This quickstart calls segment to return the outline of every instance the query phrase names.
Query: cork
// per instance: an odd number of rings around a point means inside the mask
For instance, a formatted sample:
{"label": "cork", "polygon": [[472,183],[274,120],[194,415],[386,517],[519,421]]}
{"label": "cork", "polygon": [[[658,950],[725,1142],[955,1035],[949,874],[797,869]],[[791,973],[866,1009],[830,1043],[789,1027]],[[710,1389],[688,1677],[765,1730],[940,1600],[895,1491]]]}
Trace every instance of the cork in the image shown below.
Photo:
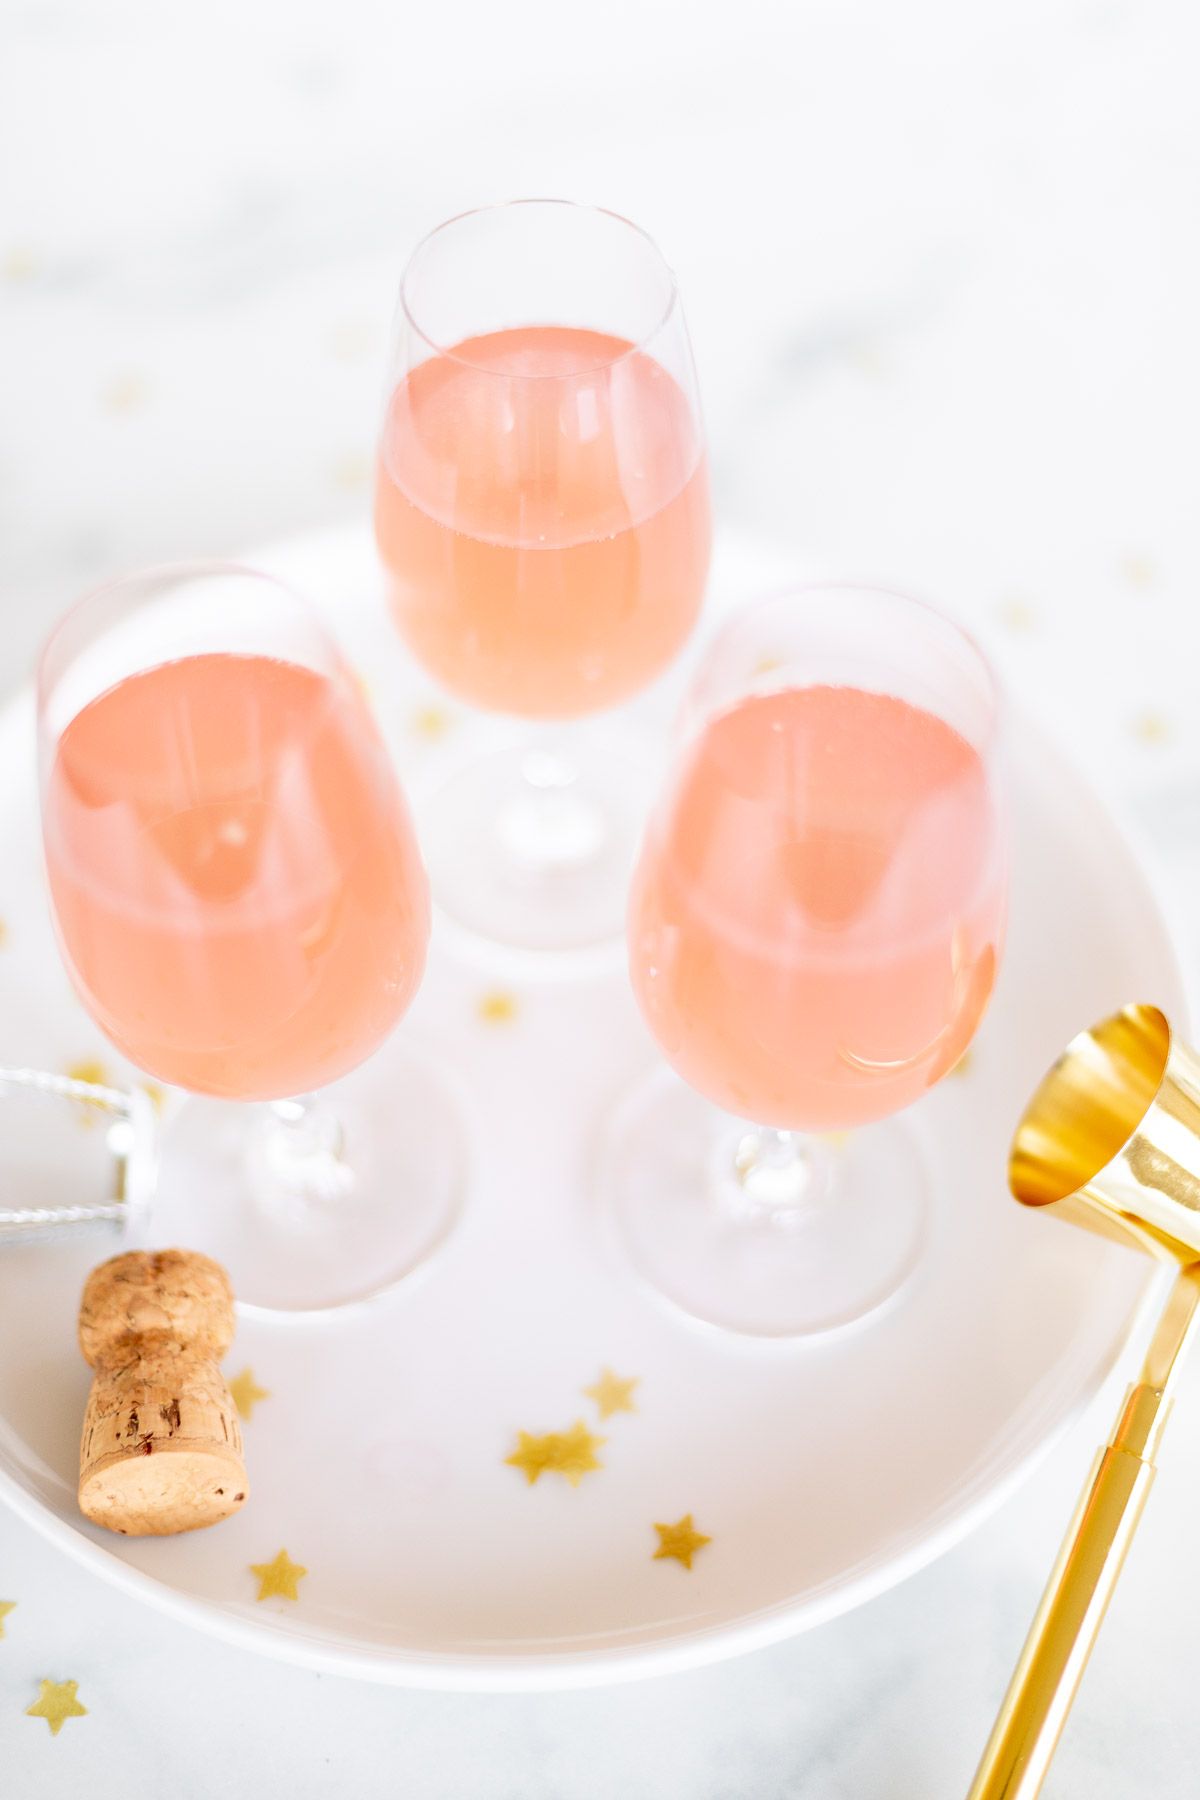
{"label": "cork", "polygon": [[130,1535],[165,1535],[210,1525],[238,1510],[248,1495],[238,1414],[218,1365],[233,1340],[233,1297],[225,1271],[209,1258],[188,1250],[122,1253],[94,1270],[85,1284],[79,1315],[79,1346],[95,1374],[84,1420],[80,1458],[79,1505],[86,1517],[114,1531]]}

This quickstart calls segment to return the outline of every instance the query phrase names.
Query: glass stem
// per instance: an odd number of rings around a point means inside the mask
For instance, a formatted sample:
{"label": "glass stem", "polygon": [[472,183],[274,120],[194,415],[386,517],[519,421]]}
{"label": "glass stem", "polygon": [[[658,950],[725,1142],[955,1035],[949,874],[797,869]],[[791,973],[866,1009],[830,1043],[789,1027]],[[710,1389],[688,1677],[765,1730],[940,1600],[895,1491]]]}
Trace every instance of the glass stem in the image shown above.
{"label": "glass stem", "polygon": [[719,1210],[730,1218],[756,1220],[773,1225],[790,1226],[802,1223],[824,1200],[830,1189],[832,1156],[828,1144],[803,1132],[739,1125],[720,1135],[713,1164],[713,1198]]}
{"label": "glass stem", "polygon": [[329,1107],[310,1094],[269,1103],[260,1149],[266,1184],[277,1199],[326,1202],[345,1198],[353,1184],[353,1172],[344,1158],[344,1135],[340,1123]]}
{"label": "glass stem", "polygon": [[576,762],[562,745],[545,742],[530,748],[521,761],[521,784],[500,810],[496,829],[512,864],[534,875],[547,875],[559,870],[574,871],[598,857],[607,831],[603,811],[584,791]]}

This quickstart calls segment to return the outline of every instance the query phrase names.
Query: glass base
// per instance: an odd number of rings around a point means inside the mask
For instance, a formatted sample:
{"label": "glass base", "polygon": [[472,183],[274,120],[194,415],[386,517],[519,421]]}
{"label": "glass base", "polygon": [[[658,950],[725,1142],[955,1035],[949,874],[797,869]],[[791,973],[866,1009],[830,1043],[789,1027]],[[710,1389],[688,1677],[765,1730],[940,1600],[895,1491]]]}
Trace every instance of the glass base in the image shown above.
{"label": "glass base", "polygon": [[543,744],[534,738],[470,762],[430,795],[421,815],[421,837],[436,902],[450,920],[478,938],[520,951],[578,952],[618,944],[624,931],[628,887],[654,780],[628,748],[574,730]]}
{"label": "glass base", "polygon": [[712,1106],[664,1068],[638,1087],[619,1110],[604,1158],[604,1194],[628,1254],[643,1277],[675,1306],[713,1326],[754,1337],[792,1338],[829,1332],[861,1320],[888,1302],[915,1270],[927,1235],[929,1181],[913,1135],[894,1120],[844,1134],[802,1139],[800,1178],[765,1157],[751,1180],[745,1178],[746,1153],[760,1134]]}
{"label": "glass base", "polygon": [[189,1097],[163,1130],[157,1187],[144,1236],[155,1245],[179,1244],[203,1251],[226,1266],[241,1310],[279,1314],[319,1313],[360,1303],[394,1287],[429,1257],[456,1222],[465,1186],[465,1137],[460,1112],[444,1079],[431,1070],[425,1055],[395,1046],[385,1048],[353,1074],[321,1092],[313,1115],[311,1160],[289,1132],[285,1109]]}

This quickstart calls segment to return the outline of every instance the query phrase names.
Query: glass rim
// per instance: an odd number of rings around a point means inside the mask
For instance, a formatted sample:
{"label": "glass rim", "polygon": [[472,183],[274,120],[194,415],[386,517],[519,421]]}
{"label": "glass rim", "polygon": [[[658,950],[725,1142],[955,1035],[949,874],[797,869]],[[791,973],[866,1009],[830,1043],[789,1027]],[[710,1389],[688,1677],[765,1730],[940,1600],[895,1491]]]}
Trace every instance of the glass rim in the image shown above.
{"label": "glass rim", "polygon": [[[287,580],[265,570],[227,558],[201,558],[150,565],[122,573],[89,588],[63,612],[46,635],[36,661],[33,680],[38,785],[43,804],[58,746],[67,728],[93,701],[130,676],[141,675],[197,654],[267,654],[275,661],[308,670],[324,678],[329,687],[298,743],[326,717],[338,694],[350,693],[359,696],[377,730],[379,724],[358,672],[316,605]],[[185,581],[217,578],[251,580],[280,596],[303,630],[312,631],[321,661],[310,661],[277,649],[266,652],[183,650],[138,661],[106,687],[97,687],[55,723],[53,716],[61,683],[70,681],[75,663],[112,626],[129,618],[129,612],[100,623],[96,634],[71,647],[68,634],[92,605],[110,598],[119,600],[122,590],[145,583],[147,603]],[[51,662],[64,641],[66,646],[60,665],[51,671]],[[42,818],[43,840],[47,837],[46,819]]]}
{"label": "glass rim", "polygon": [[264,584],[282,596],[317,634],[333,668],[345,674],[354,674],[342,647],[316,606],[288,581],[268,571],[232,559],[216,557],[151,564],[114,575],[86,589],[57,618],[42,641],[33,669],[33,686],[39,745],[43,736],[45,718],[56,688],[80,652],[67,648],[62,665],[53,671],[50,665],[73,629],[96,603],[119,595],[121,590],[144,584],[149,591],[199,579],[230,577]]}
{"label": "glass rim", "polygon": [[[983,759],[991,761],[1002,735],[1006,710],[1005,692],[993,662],[972,630],[930,600],[902,588],[886,586],[874,580],[843,576],[826,579],[817,578],[782,584],[752,598],[722,624],[704,648],[689,681],[677,727],[683,724],[686,736],[689,732],[688,715],[693,710],[695,688],[701,683],[710,659],[718,654],[723,640],[759,608],[791,599],[812,598],[822,593],[857,594],[916,615],[922,623],[945,632],[965,649],[982,680],[985,699],[980,736],[974,746]],[[753,691],[771,692],[803,684],[782,679],[773,684],[765,671],[761,687],[756,685]],[[702,716],[712,716],[712,708],[702,708]],[[777,673],[786,675],[786,663]]]}
{"label": "glass rim", "polygon": [[[613,369],[641,352],[667,327],[679,304],[678,280],[657,243],[644,228],[614,209],[557,196],[528,196],[490,203],[466,209],[440,222],[420,238],[410,253],[400,279],[398,309],[411,329],[436,355],[480,373],[503,379],[525,381],[564,381]],[[443,344],[419,323],[409,295],[409,282],[419,258],[440,235],[469,220],[492,214],[501,214],[523,207],[553,207],[610,219],[634,234],[648,247],[666,277],[668,288],[666,306],[654,324],[616,357],[575,372],[525,372],[493,368],[456,355],[454,348]]]}

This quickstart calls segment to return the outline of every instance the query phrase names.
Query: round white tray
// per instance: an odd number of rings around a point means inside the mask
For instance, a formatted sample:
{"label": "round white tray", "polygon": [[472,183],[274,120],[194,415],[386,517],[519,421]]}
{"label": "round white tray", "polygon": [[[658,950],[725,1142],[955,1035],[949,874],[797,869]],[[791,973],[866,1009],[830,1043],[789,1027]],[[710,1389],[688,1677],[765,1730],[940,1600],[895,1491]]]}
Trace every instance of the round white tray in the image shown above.
{"label": "round white tray", "polygon": [[[165,1540],[116,1539],[86,1524],[74,1506],[78,1435],[89,1378],[74,1343],[75,1310],[85,1269],[120,1246],[101,1236],[0,1251],[0,1496],[85,1565],[179,1618],[274,1655],[380,1681],[450,1688],[533,1688],[601,1682],[720,1658],[791,1634],[865,1601],[953,1544],[1008,1492],[1096,1390],[1125,1343],[1155,1278],[1147,1261],[1018,1209],[1005,1195],[1007,1135],[1033,1082],[1071,1031],[1128,999],[1154,999],[1182,1020],[1182,983],[1157,905],[1124,839],[1086,786],[1018,713],[1010,736],[1017,823],[1012,929],[999,989],[966,1067],[911,1111],[937,1186],[927,1262],[892,1307],[848,1333],[793,1344],[731,1339],[691,1324],[636,1283],[607,1233],[590,1185],[607,1117],[625,1089],[655,1059],[616,957],[596,957],[582,970],[526,959],[495,963],[439,928],[426,984],[400,1035],[453,1064],[468,1096],[472,1185],[460,1226],[429,1267],[370,1308],[326,1322],[243,1321],[226,1369],[269,1391],[244,1427],[253,1494],[241,1514],[213,1530]],[[51,942],[40,875],[31,699],[22,694],[1,717],[0,1060],[60,1069],[97,1059],[114,1078],[131,1079],[71,996]],[[385,620],[369,541],[357,531],[300,540],[255,557],[327,605],[361,668],[419,807],[452,761],[513,728],[478,724],[436,694],[407,663]],[[577,1486],[548,1473],[531,1486],[507,1460],[522,1432],[561,1431],[580,1419],[605,1442]],[[779,580],[780,564],[744,554],[718,559],[714,609]],[[284,1550],[305,1569],[295,1599],[259,1599],[252,1569]],[[635,1409],[601,1419],[586,1390],[605,1367],[636,1380]],[[655,1557],[656,1530],[688,1516],[709,1540],[691,1562]],[[661,735],[680,674],[608,729]]]}

